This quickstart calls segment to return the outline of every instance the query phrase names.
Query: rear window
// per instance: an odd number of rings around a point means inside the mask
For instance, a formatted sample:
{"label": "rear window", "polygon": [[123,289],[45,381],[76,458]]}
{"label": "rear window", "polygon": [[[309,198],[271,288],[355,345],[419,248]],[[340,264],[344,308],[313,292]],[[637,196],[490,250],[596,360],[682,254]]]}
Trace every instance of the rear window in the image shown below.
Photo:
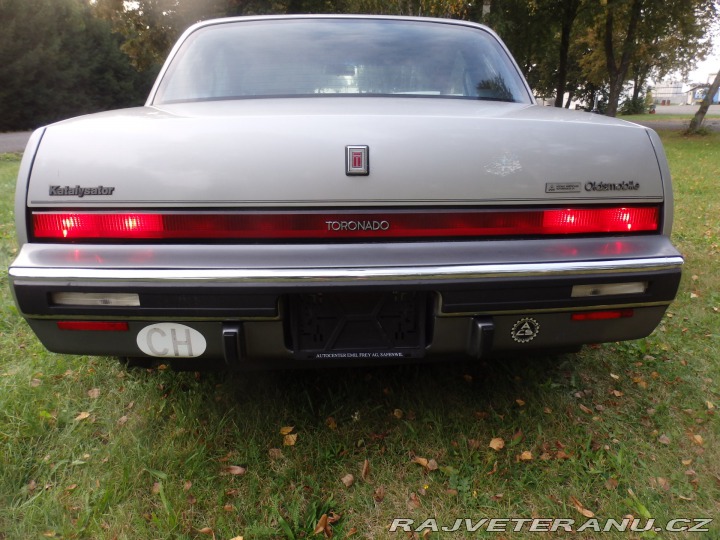
{"label": "rear window", "polygon": [[473,99],[514,102],[530,102],[522,80],[507,54],[492,35],[482,30],[455,24],[419,21],[372,19],[339,19],[285,19],[230,22],[202,27],[189,35],[173,59],[159,86],[154,100],[155,104],[268,97],[318,96],[414,96]]}

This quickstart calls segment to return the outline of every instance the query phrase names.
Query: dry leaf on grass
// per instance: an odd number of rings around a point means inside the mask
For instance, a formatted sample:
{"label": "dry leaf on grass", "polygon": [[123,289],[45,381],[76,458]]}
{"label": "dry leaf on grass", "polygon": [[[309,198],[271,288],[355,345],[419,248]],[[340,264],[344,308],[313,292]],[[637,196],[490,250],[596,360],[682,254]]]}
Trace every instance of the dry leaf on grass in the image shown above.
{"label": "dry leaf on grass", "polygon": [[236,476],[240,476],[246,474],[247,471],[245,467],[237,466],[228,466],[221,469],[224,473]]}
{"label": "dry leaf on grass", "polygon": [[348,488],[352,486],[354,483],[354,476],[351,474],[347,474],[341,478],[341,482]]}
{"label": "dry leaf on grass", "polygon": [[422,466],[427,472],[433,471],[438,469],[438,465],[435,459],[431,459],[429,460],[423,457],[414,456],[411,461]]}
{"label": "dry leaf on grass", "polygon": [[294,430],[294,426],[285,426],[280,429],[280,434],[284,436],[290,434]]}
{"label": "dry leaf on grass", "polygon": [[296,444],[298,435],[296,434],[286,434],[285,436],[284,434],[283,442],[284,446],[293,446]]}
{"label": "dry leaf on grass", "polygon": [[374,498],[375,502],[380,503],[384,500],[385,496],[385,489],[382,485],[375,489],[373,496],[373,500]]}
{"label": "dry leaf on grass", "polygon": [[92,398],[90,399],[95,399],[99,398],[100,394],[100,389],[98,388],[93,388],[87,392],[88,397]]}
{"label": "dry leaf on grass", "polygon": [[518,457],[520,461],[529,461],[533,460],[533,457],[532,452],[528,451],[523,451]]}
{"label": "dry leaf on grass", "polygon": [[361,477],[363,481],[367,481],[370,474],[370,464],[368,459],[365,459],[363,463],[361,473]]}
{"label": "dry leaf on grass", "polygon": [[496,451],[503,449],[505,445],[505,441],[501,438],[497,437],[490,440],[489,447]]}
{"label": "dry leaf on grass", "polygon": [[571,496],[570,500],[572,504],[576,509],[579,512],[584,516],[588,518],[592,518],[596,515],[592,511],[588,509],[575,497]]}
{"label": "dry leaf on grass", "polygon": [[90,417],[90,413],[85,411],[83,411],[74,419],[77,421],[79,421],[84,420]]}

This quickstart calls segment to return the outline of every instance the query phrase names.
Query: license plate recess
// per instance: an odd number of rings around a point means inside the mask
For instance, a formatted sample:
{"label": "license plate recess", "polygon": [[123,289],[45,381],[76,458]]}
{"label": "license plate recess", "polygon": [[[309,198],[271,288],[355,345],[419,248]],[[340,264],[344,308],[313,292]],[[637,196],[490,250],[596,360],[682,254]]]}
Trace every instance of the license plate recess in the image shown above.
{"label": "license plate recess", "polygon": [[371,360],[417,358],[424,356],[426,344],[426,332],[427,294],[416,292],[373,292],[369,293],[325,293],[293,295],[289,297],[290,331],[294,356],[299,359],[346,359]]}

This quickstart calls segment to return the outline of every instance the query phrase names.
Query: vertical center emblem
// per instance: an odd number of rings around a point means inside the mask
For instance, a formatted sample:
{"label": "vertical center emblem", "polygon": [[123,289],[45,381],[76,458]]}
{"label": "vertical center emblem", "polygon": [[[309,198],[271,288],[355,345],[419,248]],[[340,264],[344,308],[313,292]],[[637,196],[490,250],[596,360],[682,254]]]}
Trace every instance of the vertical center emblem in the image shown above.
{"label": "vertical center emblem", "polygon": [[358,145],[354,146],[346,146],[346,175],[350,176],[359,175],[369,175],[369,147],[366,145]]}

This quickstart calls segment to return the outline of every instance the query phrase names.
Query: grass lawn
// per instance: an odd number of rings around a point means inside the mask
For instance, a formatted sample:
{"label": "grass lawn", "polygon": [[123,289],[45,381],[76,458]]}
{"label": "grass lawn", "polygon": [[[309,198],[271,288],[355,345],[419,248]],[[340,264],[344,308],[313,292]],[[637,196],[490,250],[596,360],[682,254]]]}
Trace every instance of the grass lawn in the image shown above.
{"label": "grass lawn", "polygon": [[387,531],[394,517],[415,519],[415,527],[433,517],[438,526],[452,526],[456,518],[567,518],[582,523],[592,514],[601,522],[630,515],[660,527],[673,518],[716,518],[707,533],[621,532],[546,533],[434,532],[419,538],[645,538],[720,538],[720,257],[720,134],[687,139],[676,133],[662,133],[674,178],[676,202],[674,241],[687,259],[680,295],[656,332],[645,340],[588,347],[576,355],[495,361],[487,363],[223,375],[123,369],[113,358],[61,356],[44,350],[15,311],[8,289],[6,269],[15,252],[12,201],[18,156],[0,155],[0,310],[0,540],[55,538],[137,539],[325,538],[313,533],[322,515],[329,515],[335,538],[408,538],[408,533]]}

